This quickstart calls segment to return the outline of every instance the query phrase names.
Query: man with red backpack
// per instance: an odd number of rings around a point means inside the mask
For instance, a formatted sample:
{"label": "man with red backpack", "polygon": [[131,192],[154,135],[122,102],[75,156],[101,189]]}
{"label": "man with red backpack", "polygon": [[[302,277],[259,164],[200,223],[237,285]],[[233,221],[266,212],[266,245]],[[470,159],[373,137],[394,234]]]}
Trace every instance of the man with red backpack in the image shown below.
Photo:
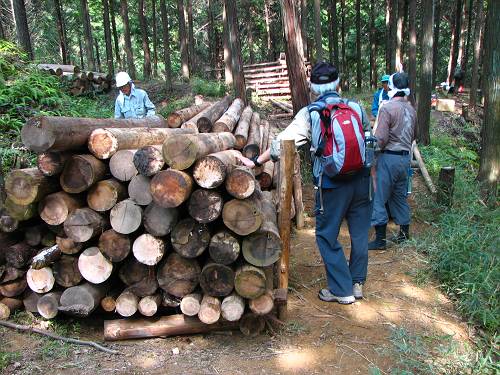
{"label": "man with red backpack", "polygon": [[[323,61],[313,66],[310,80],[312,93],[319,98],[315,102],[299,111],[290,125],[273,141],[270,149],[254,159],[244,161],[249,166],[260,165],[271,159],[275,161],[279,158],[280,140],[293,139],[298,147],[310,141],[313,160],[313,174],[316,193],[316,241],[325,265],[328,287],[320,290],[318,297],[324,301],[345,304],[353,303],[356,298],[363,298],[362,287],[367,275],[368,253],[368,234],[372,209],[371,196],[370,171],[366,159],[365,131],[370,131],[370,124],[366,113],[358,103],[340,97],[336,90],[339,84],[339,74],[334,66]],[[351,240],[351,251],[348,263],[337,237],[344,217],[347,221]]]}

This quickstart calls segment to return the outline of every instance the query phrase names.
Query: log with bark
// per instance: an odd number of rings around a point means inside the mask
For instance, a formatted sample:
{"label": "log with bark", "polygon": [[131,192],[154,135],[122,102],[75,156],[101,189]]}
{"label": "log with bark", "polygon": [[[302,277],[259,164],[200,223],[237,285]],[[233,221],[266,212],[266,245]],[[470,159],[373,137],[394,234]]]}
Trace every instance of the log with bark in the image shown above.
{"label": "log with bark", "polygon": [[62,254],[58,246],[59,245],[54,245],[43,250],[35,256],[33,258],[31,261],[31,268],[36,269],[40,269],[46,267],[59,260]]}
{"label": "log with bark", "polygon": [[180,128],[181,124],[189,120],[204,110],[211,105],[209,102],[205,102],[201,104],[195,104],[190,107],[175,111],[168,115],[167,120],[168,126],[171,128]]}
{"label": "log with bark", "polygon": [[98,285],[90,283],[86,283],[66,289],[61,296],[59,310],[67,314],[83,318],[88,316],[100,305],[100,301],[104,298],[109,289],[110,285],[107,283],[98,284]]}
{"label": "log with bark", "polygon": [[108,295],[101,300],[100,304],[102,309],[106,312],[115,312],[116,308],[116,295]]}
{"label": "log with bark", "polygon": [[24,242],[31,246],[35,247],[39,245],[40,245],[44,232],[47,230],[45,226],[40,224],[41,225],[29,226],[24,229]]}
{"label": "log with bark", "polygon": [[152,203],[153,199],[150,191],[150,187],[151,179],[142,175],[138,174],[133,177],[130,181],[128,185],[128,196],[138,204],[142,206],[146,206]]}
{"label": "log with bark", "polygon": [[264,294],[256,298],[249,301],[249,307],[252,312],[258,315],[265,315],[269,313],[273,310],[274,306],[274,298],[272,290],[267,290]]}
{"label": "log with bark", "polygon": [[169,208],[177,207],[187,200],[188,200],[193,188],[193,178],[185,172],[172,169],[161,171],[152,178],[150,187],[154,202],[162,207]]}
{"label": "log with bark", "polygon": [[25,276],[20,278],[6,283],[0,284],[0,295],[12,298],[20,295],[24,292],[27,287],[27,282]]}
{"label": "log with bark", "polygon": [[182,257],[176,253],[172,253],[167,258],[165,262],[158,268],[157,277],[160,288],[161,288],[168,293],[176,297],[183,297],[188,294],[192,293],[198,284],[201,270],[197,260],[195,259],[187,259]]}
{"label": "log with bark", "polygon": [[196,222],[193,218],[186,218],[177,223],[172,230],[171,237],[171,242],[175,251],[183,257],[188,258],[195,258],[201,255],[208,247],[210,240],[210,233],[208,227],[204,224]]}
{"label": "log with bark", "polygon": [[66,235],[75,242],[85,242],[99,235],[107,229],[108,229],[109,225],[108,221],[100,214],[88,208],[81,208],[76,210],[70,214],[64,223],[64,230]]}
{"label": "log with bark", "polygon": [[30,264],[33,257],[37,254],[37,250],[25,242],[21,242],[8,247],[4,250],[5,256],[5,260],[7,264],[16,268],[22,268]]}
{"label": "log with bark", "polygon": [[143,223],[144,227],[148,233],[152,235],[157,237],[161,237],[165,236],[170,233],[172,229],[178,221],[178,217],[179,213],[177,208],[165,208],[160,206],[153,202],[147,206],[144,212]]}
{"label": "log with bark", "polygon": [[55,280],[57,284],[65,288],[73,287],[77,285],[81,282],[83,278],[78,267],[78,262],[79,258],[76,256],[66,255],[62,255],[58,261],[53,264],[52,268]]}
{"label": "log with bark", "polygon": [[50,152],[45,152],[37,155],[37,166],[42,174],[49,177],[54,176],[60,174],[63,170],[66,160],[70,157],[70,153]]}
{"label": "log with bark", "polygon": [[298,230],[304,228],[304,208],[302,196],[302,183],[300,162],[300,157],[299,153],[296,153],[295,156],[294,173],[293,180],[293,194],[295,209],[295,216],[296,226]]}
{"label": "log with bark", "polygon": [[37,302],[37,311],[43,318],[48,319],[52,319],[58,315],[58,309],[62,292],[52,292],[43,295]]}
{"label": "log with bark", "polygon": [[235,293],[234,293],[224,298],[221,304],[221,314],[224,319],[228,321],[238,321],[242,316],[245,310],[245,302],[243,298]]}
{"label": "log with bark", "polygon": [[0,319],[5,320],[7,320],[12,313],[19,310],[23,309],[23,303],[22,299],[12,298],[1,298],[0,301]]}
{"label": "log with bark", "polygon": [[77,209],[82,207],[83,205],[82,199],[77,196],[69,194],[63,191],[61,191],[56,193],[50,194],[45,197],[39,202],[38,211],[41,219],[50,225],[59,225],[64,223],[68,217],[70,215]]}
{"label": "log with bark", "polygon": [[272,187],[275,164],[273,161],[270,160],[263,164],[263,169],[261,173],[258,177],[259,183],[261,189],[267,189]]}
{"label": "log with bark", "polygon": [[78,259],[78,268],[82,276],[88,281],[94,284],[100,284],[104,282],[109,279],[114,268],[112,263],[108,259],[103,256],[98,247],[90,247],[81,253]]}
{"label": "log with bark", "polygon": [[262,223],[263,219],[259,202],[251,198],[242,200],[238,199],[234,199],[226,203],[223,209],[222,216],[224,224],[231,230],[237,234],[243,236],[248,235],[258,230]]}
{"label": "log with bark", "polygon": [[268,145],[270,130],[270,125],[268,121],[263,119],[260,123],[260,136],[261,134],[260,143],[260,152],[262,153],[266,151],[269,146]]}
{"label": "log with bark", "polygon": [[106,128],[104,129],[95,129],[90,135],[88,141],[88,148],[93,155],[100,159],[108,159],[119,150],[136,149],[147,146],[156,145],[162,145],[166,139],[179,134],[193,133],[186,129],[158,128],[131,128],[127,129],[115,128]]}
{"label": "log with bark", "polygon": [[270,100],[271,104],[280,109],[281,109],[285,112],[289,113],[293,113],[293,107],[289,106],[288,103],[286,103],[274,100]]}
{"label": "log with bark", "polygon": [[129,317],[133,315],[137,312],[139,302],[139,298],[133,293],[128,291],[124,291],[124,292],[120,294],[116,300],[116,312],[120,315],[125,317]]}
{"label": "log with bark", "polygon": [[88,139],[93,130],[101,128],[163,128],[167,127],[166,121],[159,116],[140,119],[78,118],[53,116],[32,117],[23,127],[21,133],[21,138],[25,146],[32,151],[39,153],[50,151],[55,151],[78,150],[83,148],[87,145]]}
{"label": "log with bark", "polygon": [[240,245],[238,239],[232,234],[226,230],[222,230],[214,235],[211,239],[209,245],[209,251],[211,259],[215,262],[224,265],[228,265],[234,262],[238,257],[240,253]]}
{"label": "log with bark", "polygon": [[247,106],[242,113],[234,133],[236,141],[235,146],[236,149],[241,150],[247,143],[248,136],[250,125],[251,120],[253,116],[253,112],[251,107]]}
{"label": "log with bark", "polygon": [[127,190],[125,186],[116,179],[108,179],[99,181],[90,188],[87,194],[87,201],[88,207],[94,210],[94,211],[103,212],[110,210],[120,201],[126,198],[127,194]]}
{"label": "log with bark", "polygon": [[102,254],[112,262],[119,262],[124,260],[129,255],[131,248],[131,242],[129,236],[116,232],[113,228],[102,233],[99,238],[98,247]]}
{"label": "log with bark", "polygon": [[142,222],[142,216],[143,214],[142,209],[136,202],[131,199],[126,199],[116,204],[111,210],[109,215],[111,227],[117,232],[123,234],[130,234],[136,231],[140,226]]}
{"label": "log with bark", "polygon": [[22,300],[24,308],[27,312],[37,313],[37,303],[40,298],[42,295],[36,293],[30,290],[27,290],[23,295]]}
{"label": "log with bark", "polygon": [[224,133],[214,133],[192,134],[179,135],[166,140],[163,145],[163,156],[166,163],[173,169],[184,170],[193,165],[195,161],[206,155],[217,152],[229,149],[234,147],[236,140],[232,133],[222,132]]}
{"label": "log with bark", "polygon": [[81,155],[74,155],[66,161],[64,168],[59,180],[60,185],[65,192],[70,193],[80,193],[86,190],[94,184],[103,179],[107,171],[106,165],[101,161],[90,155],[83,154]]}
{"label": "log with bark", "polygon": [[263,270],[259,268],[246,264],[244,264],[236,270],[234,283],[236,292],[241,296],[245,298],[252,299],[258,298],[266,292],[266,276]]}
{"label": "log with bark", "polygon": [[224,204],[222,195],[218,192],[213,190],[198,189],[193,192],[189,200],[188,210],[191,217],[200,223],[207,223],[215,221],[222,213],[223,205]]}
{"label": "log with bark", "polygon": [[74,240],[68,237],[66,237],[56,236],[56,243],[63,254],[71,255],[79,253],[83,247],[83,243],[74,241]]}
{"label": "log with bark", "polygon": [[205,265],[202,270],[200,276],[200,286],[205,294],[208,295],[218,297],[223,297],[229,295],[233,291],[235,275],[233,269],[230,267],[222,264],[212,263],[210,262]]}
{"label": "log with bark", "polygon": [[183,297],[180,304],[180,308],[183,314],[184,314],[188,316],[196,316],[198,313],[200,309],[201,299],[202,299],[202,295],[198,293],[192,293],[194,294],[189,294]]}
{"label": "log with bark", "polygon": [[19,169],[11,171],[6,177],[5,182],[5,190],[9,199],[16,204],[25,206],[40,200],[48,194],[52,193],[58,190],[57,180],[43,175],[37,168],[29,168],[25,169]]}
{"label": "log with bark", "polygon": [[227,192],[234,197],[238,199],[244,199],[249,197],[255,192],[256,182],[254,172],[252,169],[244,166],[239,166],[233,168],[229,173],[226,178],[225,183],[225,187]]}
{"label": "log with bark", "polygon": [[138,172],[134,164],[133,160],[136,150],[120,150],[115,153],[111,158],[109,162],[109,166],[110,172],[112,176],[121,181],[126,182],[131,180]]}
{"label": "log with bark", "polygon": [[6,265],[0,267],[0,283],[5,283],[16,280],[23,277],[26,273],[26,271],[21,269]]}
{"label": "log with bark", "polygon": [[9,216],[16,220],[20,221],[24,221],[28,220],[32,218],[36,215],[37,211],[37,204],[33,203],[26,205],[21,205],[14,203],[8,195],[5,201],[4,206],[6,211]]}
{"label": "log with bark", "polygon": [[130,286],[134,285],[138,283],[147,277],[150,271],[150,267],[144,264],[139,262],[134,257],[130,257],[125,260],[121,266],[118,274],[120,279],[125,285]]}
{"label": "log with bark", "polygon": [[233,101],[233,102],[224,114],[214,123],[212,131],[215,132],[232,132],[237,124],[244,109],[244,103],[242,99],[238,98]]}
{"label": "log with bark", "polygon": [[152,295],[143,297],[139,302],[138,306],[138,310],[142,315],[150,317],[155,315],[161,305],[162,297],[163,296],[159,293]]}
{"label": "log with bark", "polygon": [[200,321],[206,324],[212,324],[216,323],[219,319],[221,315],[221,302],[218,298],[207,295],[204,295],[201,301],[200,308],[198,313],[198,317]]}
{"label": "log with bark", "polygon": [[30,268],[26,274],[26,278],[29,288],[33,291],[37,293],[46,293],[50,291],[54,287],[55,281],[51,267],[45,267],[37,270]]}
{"label": "log with bark", "polygon": [[0,231],[6,233],[11,233],[17,230],[19,226],[19,221],[11,216],[6,212],[3,210],[1,210],[0,219]]}
{"label": "log with bark", "polygon": [[162,152],[162,145],[153,145],[151,146],[145,146],[138,149],[133,158],[133,162],[139,174],[149,177],[154,175],[160,171],[164,167],[165,163]]}
{"label": "log with bark", "polygon": [[208,133],[212,131],[213,124],[221,117],[228,108],[232,101],[232,96],[227,96],[222,99],[206,110],[202,112],[202,116],[199,117],[197,121],[197,126],[200,133]]}
{"label": "log with bark", "polygon": [[246,336],[255,337],[264,331],[265,327],[265,320],[263,316],[252,313],[247,313],[240,319],[239,323],[240,331]]}
{"label": "log with bark", "polygon": [[208,189],[213,189],[221,185],[225,180],[228,173],[232,170],[233,166],[240,164],[241,153],[236,150],[225,150],[227,151],[222,151],[208,155],[198,160],[193,169],[193,177],[197,184],[202,187]]}
{"label": "log with bark", "polygon": [[242,153],[245,157],[250,158],[250,159],[260,154],[261,135],[260,128],[260,124],[261,120],[258,112],[254,112],[251,120],[250,125],[247,142],[243,148]]}
{"label": "log with bark", "polygon": [[160,238],[152,236],[151,234],[146,233],[139,236],[134,242],[132,248],[133,253],[136,259],[140,262],[147,265],[152,266],[158,264],[163,257],[165,250],[165,242]]}

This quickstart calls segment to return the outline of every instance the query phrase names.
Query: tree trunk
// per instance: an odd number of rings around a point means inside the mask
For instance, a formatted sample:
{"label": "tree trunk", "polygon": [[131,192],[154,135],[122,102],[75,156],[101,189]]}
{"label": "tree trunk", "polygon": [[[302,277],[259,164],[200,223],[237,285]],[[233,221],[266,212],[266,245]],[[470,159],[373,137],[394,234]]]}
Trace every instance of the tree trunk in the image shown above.
{"label": "tree trunk", "polygon": [[439,48],[441,17],[441,9],[442,7],[441,0],[435,0],[435,10],[434,29],[434,33],[433,40],[434,38],[433,52],[433,69],[432,73],[433,79],[433,87],[438,83],[437,70],[439,62]]}
{"label": "tree trunk", "polygon": [[206,333],[212,331],[219,331],[231,329],[235,329],[238,325],[231,322],[220,322],[209,325],[202,323],[198,318],[188,317],[182,314],[165,316],[152,320],[128,319],[104,321],[104,336],[106,340],[120,340],[138,338],[175,336],[180,335],[191,335],[199,333]]}
{"label": "tree trunk", "polygon": [[70,238],[56,236],[56,243],[63,254],[69,254],[67,255],[77,254],[83,247],[83,243],[77,242]]}
{"label": "tree trunk", "polygon": [[163,49],[164,47],[163,59],[165,67],[165,77],[167,91],[171,89],[172,73],[170,53],[170,34],[168,16],[165,0],[160,0],[160,8],[162,24],[163,28],[162,33]]}
{"label": "tree trunk", "polygon": [[244,199],[250,197],[254,192],[256,188],[256,182],[254,172],[252,169],[242,166],[233,168],[226,178],[225,185],[226,191],[232,196],[239,199]]}
{"label": "tree trunk", "polygon": [[155,175],[151,181],[151,192],[154,202],[162,207],[169,208],[178,207],[184,202],[188,200],[193,188],[193,178],[188,174],[184,172],[172,169],[161,171],[156,175]]}
{"label": "tree trunk", "polygon": [[422,63],[418,101],[417,116],[416,138],[419,144],[426,145],[430,143],[430,108],[431,104],[430,99],[432,91],[432,69],[433,47],[433,33],[434,9],[432,0],[423,0],[422,7]]}
{"label": "tree trunk", "polygon": [[259,205],[252,198],[242,200],[238,199],[234,199],[226,203],[224,206],[222,215],[224,223],[228,228],[237,234],[244,236],[251,234],[259,229],[263,220]]}
{"label": "tree trunk", "polygon": [[133,177],[137,175],[138,172],[134,164],[133,159],[137,150],[119,150],[113,155],[109,161],[109,169],[113,177],[123,182],[131,181]]}
{"label": "tree trunk", "polygon": [[199,277],[201,270],[197,260],[195,259],[187,259],[182,257],[176,253],[171,253],[163,264],[158,268],[157,277],[159,286],[168,293],[176,297],[183,297],[193,292],[198,284]]}
{"label": "tree trunk", "polygon": [[162,153],[162,146],[158,145],[154,145],[152,146],[145,146],[138,149],[133,158],[134,165],[138,172],[142,175],[148,177],[152,176],[162,170],[165,164],[164,159]]}
{"label": "tree trunk", "polygon": [[201,300],[202,298],[201,294],[196,293],[194,294],[189,294],[183,297],[180,306],[182,313],[188,316],[196,316],[198,313],[200,309]]}
{"label": "tree trunk", "polygon": [[158,77],[158,60],[157,41],[157,37],[158,39],[157,32],[156,11],[156,0],[151,0],[152,10],[152,20],[153,32],[152,36],[153,42],[153,75],[155,78]]}
{"label": "tree trunk", "polygon": [[235,289],[237,293],[241,296],[245,298],[252,299],[259,297],[266,292],[266,278],[265,274],[263,270],[249,265],[243,265],[236,271],[235,278]]}
{"label": "tree trunk", "polygon": [[64,167],[66,160],[68,160],[71,155],[67,153],[51,152],[47,152],[37,155],[37,166],[40,171],[44,175],[49,177],[57,175],[61,173]]}
{"label": "tree trunk", "polygon": [[32,258],[36,255],[37,251],[36,249],[24,242],[22,242],[9,246],[5,251],[5,259],[7,264],[16,268],[22,268],[30,264]]}
{"label": "tree trunk", "polygon": [[125,45],[125,49],[127,60],[128,72],[131,78],[134,80],[136,79],[136,71],[134,61],[132,45],[131,38],[129,22],[128,9],[128,5],[127,0],[120,0],[121,7],[120,11],[123,23],[124,35]]}
{"label": "tree trunk", "polygon": [[181,70],[183,78],[188,79],[190,78],[189,62],[188,43],[188,37],[186,31],[186,25],[184,9],[184,0],[177,0],[178,13],[179,37],[181,57]]}
{"label": "tree trunk", "polygon": [[500,3],[496,1],[490,1],[488,5],[486,20],[486,27],[484,43],[485,51],[483,66],[484,108],[484,118],[482,126],[482,135],[480,159],[480,166],[478,178],[481,184],[481,194],[485,202],[494,207],[497,201],[497,189],[500,171],[500,141],[499,137],[500,133],[500,65],[499,58],[500,52],[497,37],[500,33]]}
{"label": "tree trunk", "polygon": [[219,192],[212,190],[198,189],[193,192],[189,200],[188,212],[198,223],[207,223],[215,221],[222,213],[223,203],[223,197]]}
{"label": "tree trunk", "polygon": [[223,7],[223,40],[224,70],[225,84],[229,87],[233,85],[232,57],[232,52],[230,44],[230,37],[229,26],[227,16],[227,11],[224,0]]}
{"label": "tree trunk", "polygon": [[87,197],[87,204],[92,209],[99,212],[104,212],[110,210],[120,201],[126,198],[127,194],[125,186],[115,179],[110,179],[108,180],[102,180],[93,185],[89,190]]}
{"label": "tree trunk", "polygon": [[64,228],[66,235],[76,242],[85,242],[97,236],[105,230],[108,226],[106,219],[102,216],[89,208],[76,209],[71,215],[70,214],[64,223]]}
{"label": "tree trunk", "polygon": [[358,90],[361,90],[362,85],[361,56],[361,4],[360,0],[356,0],[356,45],[357,67],[356,73],[357,79],[357,86]]}
{"label": "tree trunk", "polygon": [[56,16],[56,23],[59,39],[60,54],[61,54],[63,64],[69,64],[68,58],[67,43],[66,37],[65,33],[64,22],[62,15],[62,10],[60,0],[54,0],[54,5]]}
{"label": "tree trunk", "polygon": [[241,156],[241,152],[234,150],[225,150],[205,156],[197,161],[193,169],[193,177],[197,184],[203,188],[209,189],[213,189],[221,185],[232,168],[233,165],[237,165]]}
{"label": "tree trunk", "polygon": [[52,269],[49,267],[45,267],[37,270],[30,268],[26,274],[26,280],[28,285],[31,290],[37,293],[46,293],[52,290],[55,283],[55,279],[53,275]]}
{"label": "tree trunk", "polygon": [[35,269],[39,269],[48,266],[59,259],[61,256],[61,252],[56,244],[53,246],[45,249],[38,254],[32,259],[31,264],[31,268]]}
{"label": "tree trunk", "polygon": [[138,229],[142,222],[142,208],[138,205],[131,199],[127,199],[118,203],[111,209],[109,217],[110,223],[113,229],[117,232],[123,234],[130,234]]}
{"label": "tree trunk", "polygon": [[102,0],[103,8],[103,23],[105,38],[106,53],[107,73],[113,75],[114,75],[113,55],[110,25],[109,8],[108,0]]}
{"label": "tree trunk", "polygon": [[138,311],[143,315],[148,317],[153,316],[157,313],[159,306],[161,306],[162,297],[160,293],[149,296],[146,296],[142,298],[139,302],[138,307]]}
{"label": "tree trunk", "polygon": [[165,236],[170,233],[172,229],[177,222],[179,214],[177,208],[164,208],[154,203],[150,203],[146,209],[145,208],[143,223],[145,228],[147,232],[157,237],[161,237]]}
{"label": "tree trunk", "polygon": [[457,60],[458,50],[459,44],[461,25],[462,0],[456,0],[456,7],[453,22],[451,26],[452,30],[450,54],[448,66],[448,74],[447,81],[450,86],[455,78],[453,78],[455,71]]}
{"label": "tree trunk", "polygon": [[[207,34],[208,38],[209,58],[209,65],[214,68],[217,67],[217,58],[216,49],[217,51],[216,43],[217,39],[215,34],[216,32],[214,22],[214,0],[208,0],[207,16],[208,20],[207,21],[208,27]],[[216,75],[212,73],[211,77],[215,79]]]}
{"label": "tree trunk", "polygon": [[339,40],[338,31],[339,29],[337,11],[337,0],[330,0],[330,4],[331,24],[329,28],[333,38],[333,56],[331,56],[331,60],[338,69],[340,68],[339,61],[340,63],[339,56]]}
{"label": "tree trunk", "polygon": [[4,204],[7,212],[9,216],[16,220],[21,221],[25,221],[35,216],[37,211],[36,204],[34,203],[27,205],[19,205],[15,203],[7,196]]}
{"label": "tree trunk", "polygon": [[229,94],[221,100],[216,103],[206,110],[202,112],[202,115],[198,118],[197,123],[198,128],[200,133],[208,133],[212,131],[213,124],[223,115],[231,104],[233,99]]}
{"label": "tree trunk", "polygon": [[240,253],[240,247],[238,239],[232,235],[228,230],[224,230],[219,232],[212,237],[210,241],[209,248],[210,258],[217,263],[225,265],[228,265],[234,262],[238,257]]}
{"label": "tree trunk", "polygon": [[[416,0],[409,0],[409,29],[410,39],[409,60],[409,64],[408,68],[409,70],[410,90],[410,94],[409,99],[414,108],[416,104],[416,69],[417,65],[416,54],[416,45],[417,41],[416,32]],[[432,89],[432,80],[431,82],[431,91]]]}
{"label": "tree trunk", "polygon": [[100,284],[109,279],[113,270],[113,265],[108,259],[103,256],[98,247],[90,247],[82,252],[79,257],[78,262],[78,268],[82,276],[88,281],[94,284]]}
{"label": "tree trunk", "polygon": [[246,92],[242,59],[241,52],[241,46],[239,32],[237,11],[235,2],[230,0],[224,0],[228,27],[229,47],[231,50],[231,66],[235,96],[241,98],[246,104]]}
{"label": "tree trunk", "polygon": [[245,336],[255,337],[259,335],[265,328],[265,319],[260,315],[255,314],[251,313],[247,313],[241,318],[239,322],[240,330]]}
{"label": "tree trunk", "polygon": [[244,19],[246,19],[245,26],[246,31],[247,35],[247,41],[246,43],[248,47],[249,55],[249,61],[248,59],[249,64],[255,64],[254,43],[254,32],[253,30],[255,26],[253,21],[254,17],[254,13],[253,11],[251,2],[249,0],[245,0],[242,4],[242,8],[244,9]]}
{"label": "tree trunk", "polygon": [[132,286],[147,278],[149,274],[152,267],[148,266],[137,261],[135,257],[128,257],[121,266],[118,275],[120,279],[124,284],[128,286]]}
{"label": "tree trunk", "polygon": [[52,319],[56,317],[58,313],[58,309],[62,292],[53,292],[44,295],[38,300],[37,305],[37,311],[43,318],[48,319]]}
{"label": "tree trunk", "polygon": [[77,150],[87,146],[88,138],[95,129],[105,128],[167,128],[166,120],[160,118],[128,119],[113,119],[105,118],[101,119],[46,116],[34,117],[28,120],[21,130],[21,138],[25,146],[32,151],[39,153],[49,151],[58,151]]}
{"label": "tree trunk", "polygon": [[79,45],[79,49],[80,65],[82,70],[85,69],[84,58],[83,53],[83,49],[82,44],[81,37],[79,34],[78,39]]}
{"label": "tree trunk", "polygon": [[61,296],[59,310],[71,315],[83,318],[89,316],[100,304],[100,302],[104,297],[109,289],[109,284],[106,283],[98,285],[87,283],[66,289]]}
{"label": "tree trunk", "polygon": [[152,196],[150,190],[150,183],[151,179],[140,174],[134,176],[130,181],[128,188],[128,196],[138,204],[142,206],[148,206],[152,201]]}
{"label": "tree trunk", "polygon": [[38,206],[38,210],[41,219],[50,225],[59,225],[64,223],[68,217],[70,215],[78,208],[82,207],[83,203],[81,200],[74,196],[62,191],[48,195],[42,200]]}
{"label": "tree trunk", "polygon": [[65,163],[65,167],[59,179],[60,184],[65,192],[74,194],[83,192],[99,181],[105,176],[107,169],[105,164],[91,155],[75,155]]}
{"label": "tree trunk", "polygon": [[224,298],[221,304],[221,314],[224,319],[232,322],[240,320],[244,312],[245,308],[245,302],[243,298],[239,296],[235,293],[234,293]]}
{"label": "tree trunk", "polygon": [[461,69],[465,71],[465,54],[467,35],[467,29],[469,28],[468,23],[468,13],[467,0],[464,0],[462,6],[462,15],[460,31],[460,37],[458,54],[457,59],[457,63],[460,64]]}
{"label": "tree trunk", "polygon": [[[110,15],[112,32],[113,36],[114,50],[116,62],[119,68],[119,69],[123,69],[122,66],[122,61],[120,55],[120,51],[118,43],[118,35],[116,27],[115,15],[116,7],[115,0],[109,0],[109,11]],[[110,73],[112,72],[107,72]]]}
{"label": "tree trunk", "polygon": [[132,248],[135,258],[140,262],[147,265],[152,266],[158,264],[161,259],[162,259],[165,252],[165,244],[163,240],[155,237],[147,233],[141,235],[135,240]]}
{"label": "tree trunk", "polygon": [[27,286],[27,282],[25,277],[23,277],[6,283],[0,284],[0,295],[10,298],[15,297],[20,295],[26,290]]}
{"label": "tree trunk", "polygon": [[405,0],[397,0],[397,23],[396,36],[395,67],[396,71],[399,72],[403,71],[403,36],[405,5]]}
{"label": "tree trunk", "polygon": [[230,267],[225,265],[209,262],[203,268],[200,277],[200,286],[205,294],[206,295],[217,297],[221,297],[228,296],[233,291],[234,285],[234,270]]}
{"label": "tree trunk", "polygon": [[370,84],[372,89],[376,89],[378,84],[377,65],[376,63],[377,59],[377,40],[376,35],[377,31],[375,25],[375,13],[376,15],[375,6],[375,0],[371,0],[370,3]]}
{"label": "tree trunk", "polygon": [[143,73],[145,81],[151,79],[151,54],[149,44],[149,40],[147,30],[146,20],[144,14],[144,0],[138,0],[138,15],[141,33],[142,43],[142,47],[144,55],[144,66]]}
{"label": "tree trunk", "polygon": [[101,72],[102,70],[100,56],[99,50],[99,46],[97,40],[97,38],[94,38],[94,42],[96,55],[96,70],[97,72]]}
{"label": "tree trunk", "polygon": [[88,69],[92,71],[96,71],[96,66],[94,58],[93,47],[93,41],[91,24],[88,4],[87,0],[80,0],[81,6],[81,14],[83,26],[85,47],[86,52],[87,62]]}
{"label": "tree trunk", "polygon": [[[470,50],[470,43],[472,32],[467,32],[466,30],[466,44],[465,51],[462,64],[463,68],[468,70],[468,66]],[[469,0],[468,11],[468,25],[467,29],[472,30],[473,7],[474,0]]]}
{"label": "tree trunk", "polygon": [[318,62],[323,60],[322,34],[321,25],[321,0],[314,0],[314,10],[315,32],[315,41],[316,57],[316,61]]}
{"label": "tree trunk", "polygon": [[121,234],[112,229],[110,229],[102,233],[99,238],[98,247],[101,252],[112,262],[118,262],[122,261],[129,255],[131,248],[131,243],[130,239],[127,235]]}
{"label": "tree trunk", "polygon": [[207,295],[204,295],[201,302],[200,306],[200,310],[198,313],[198,317],[200,321],[206,324],[212,324],[216,323],[219,319],[221,314],[221,302],[218,298]]}
{"label": "tree trunk", "polygon": [[248,136],[250,125],[251,120],[253,116],[253,111],[251,107],[247,106],[243,111],[241,115],[238,123],[234,132],[236,141],[235,148],[239,150],[243,149],[243,148],[247,143]]}
{"label": "tree trunk", "polygon": [[347,66],[346,62],[345,45],[345,40],[346,36],[345,31],[345,11],[346,13],[345,4],[345,0],[341,0],[341,51],[342,55],[341,64],[341,70],[339,71],[343,72],[343,74],[347,76]]}
{"label": "tree trunk", "polygon": [[45,196],[58,190],[57,180],[45,176],[36,168],[28,168],[26,169],[19,169],[11,171],[7,176],[5,180],[5,190],[9,199],[16,204],[26,206],[32,203],[37,202],[44,198]]}
{"label": "tree trunk", "polygon": [[82,280],[82,276],[78,267],[78,257],[74,256],[66,255],[62,255],[61,257],[52,267],[56,283],[62,287],[67,288],[75,286],[79,284]]}
{"label": "tree trunk", "polygon": [[196,64],[195,45],[193,25],[193,17],[192,4],[192,0],[187,0],[187,5],[186,9],[188,25],[188,46],[190,70],[193,73],[196,69]]}
{"label": "tree trunk", "polygon": [[300,9],[300,29],[303,51],[303,55],[307,57],[308,56],[309,56],[307,32],[308,30],[308,15],[309,13],[307,7],[307,0],[300,0],[300,3],[296,5],[301,8]]}
{"label": "tree trunk", "polygon": [[181,124],[191,119],[207,108],[212,105],[208,102],[205,102],[201,104],[195,104],[190,107],[175,111],[169,114],[167,118],[167,123],[170,128],[180,128]]}
{"label": "tree trunk", "polygon": [[474,52],[472,68],[471,80],[470,99],[469,106],[471,110],[475,109],[476,103],[477,92],[479,85],[479,74],[480,58],[482,49],[484,29],[484,9],[483,0],[477,0],[476,5],[476,12],[475,10],[476,18],[474,32]]}
{"label": "tree trunk", "polygon": [[126,292],[121,293],[116,300],[116,312],[120,315],[125,317],[129,317],[133,315],[137,312],[139,302],[139,298],[134,294],[128,291],[124,291]]}
{"label": "tree trunk", "polygon": [[258,112],[254,112],[251,119],[248,136],[247,142],[245,146],[242,151],[242,154],[246,157],[250,159],[261,154],[260,146],[260,140],[261,136],[260,131],[260,116]]}
{"label": "tree trunk", "polygon": [[231,105],[223,115],[222,117],[217,120],[213,125],[212,132],[232,132],[234,129],[240,118],[244,108],[244,103],[242,99],[238,98],[233,101]]}
{"label": "tree trunk", "polygon": [[27,18],[25,4],[24,0],[12,0],[12,6],[14,17],[17,39],[22,49],[27,53],[30,60],[33,60],[34,58]]}
{"label": "tree trunk", "polygon": [[252,312],[258,315],[265,315],[271,312],[274,307],[274,299],[273,294],[271,290],[267,290],[264,294],[257,298],[249,300],[249,307]]}
{"label": "tree trunk", "polygon": [[185,258],[195,258],[201,255],[208,247],[210,240],[210,233],[206,225],[197,222],[191,218],[187,218],[178,222],[172,230],[171,237],[171,242],[175,251]]}
{"label": "tree trunk", "polygon": [[294,0],[280,0],[281,4],[285,42],[285,50],[288,69],[288,76],[291,83],[291,93],[294,112],[295,114],[302,108],[309,104],[309,92],[307,84],[304,60],[302,43],[299,26],[297,20]]}

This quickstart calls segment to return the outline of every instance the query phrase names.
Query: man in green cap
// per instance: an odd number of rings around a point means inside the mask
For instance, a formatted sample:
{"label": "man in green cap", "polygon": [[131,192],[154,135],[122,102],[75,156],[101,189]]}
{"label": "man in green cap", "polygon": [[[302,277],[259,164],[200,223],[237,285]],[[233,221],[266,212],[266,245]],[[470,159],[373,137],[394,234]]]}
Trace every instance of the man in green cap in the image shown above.
{"label": "man in green cap", "polygon": [[383,101],[387,101],[389,100],[388,91],[389,91],[388,84],[390,76],[386,74],[387,75],[383,75],[381,80],[382,86],[374,95],[372,106],[372,115],[376,118],[378,114],[379,108]]}

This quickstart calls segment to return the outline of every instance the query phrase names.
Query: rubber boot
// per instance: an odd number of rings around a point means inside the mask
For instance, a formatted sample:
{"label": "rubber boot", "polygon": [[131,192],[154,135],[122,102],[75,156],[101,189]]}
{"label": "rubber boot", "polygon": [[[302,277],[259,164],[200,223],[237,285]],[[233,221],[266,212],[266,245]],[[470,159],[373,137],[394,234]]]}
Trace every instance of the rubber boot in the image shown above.
{"label": "rubber boot", "polygon": [[400,228],[398,235],[390,237],[390,241],[394,243],[399,244],[404,242],[410,238],[409,233],[409,225],[401,225]]}
{"label": "rubber boot", "polygon": [[387,225],[385,224],[383,225],[375,226],[376,236],[375,240],[372,241],[368,243],[368,250],[385,250],[386,248],[386,229]]}

